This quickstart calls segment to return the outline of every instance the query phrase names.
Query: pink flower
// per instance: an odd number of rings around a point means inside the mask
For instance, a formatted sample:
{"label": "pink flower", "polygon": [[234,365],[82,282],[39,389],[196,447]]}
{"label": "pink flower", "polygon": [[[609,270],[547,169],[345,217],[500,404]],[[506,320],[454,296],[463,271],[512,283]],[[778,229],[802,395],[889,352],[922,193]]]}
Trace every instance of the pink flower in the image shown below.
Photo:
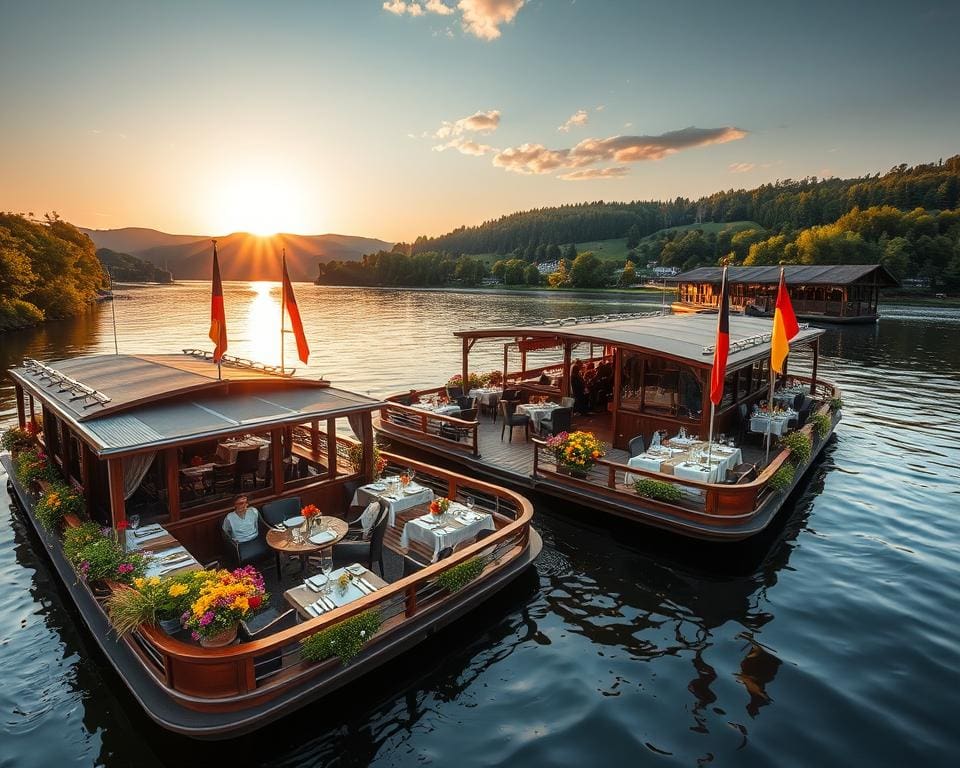
{"label": "pink flower", "polygon": [[131,563],[122,563],[118,568],[118,573],[122,575],[128,574],[134,571],[134,567]]}
{"label": "pink flower", "polygon": [[90,563],[87,561],[82,561],[79,566],[79,570],[81,574],[85,576],[89,573],[90,567]]}
{"label": "pink flower", "polygon": [[214,619],[214,613],[211,611],[207,611],[201,618],[199,622],[201,626],[205,627],[209,625]]}

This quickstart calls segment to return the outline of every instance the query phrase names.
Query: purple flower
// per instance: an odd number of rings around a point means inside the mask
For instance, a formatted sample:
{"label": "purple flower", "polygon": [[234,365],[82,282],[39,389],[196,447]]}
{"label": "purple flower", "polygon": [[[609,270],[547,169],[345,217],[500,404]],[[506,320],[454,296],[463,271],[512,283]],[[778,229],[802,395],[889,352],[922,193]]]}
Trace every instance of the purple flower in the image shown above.
{"label": "purple flower", "polygon": [[118,573],[122,575],[131,573],[134,569],[133,565],[129,563],[122,563],[118,568]]}
{"label": "purple flower", "polygon": [[211,611],[207,611],[201,618],[199,622],[200,626],[205,627],[209,625],[214,619],[214,613]]}
{"label": "purple flower", "polygon": [[84,559],[79,566],[80,573],[84,576],[88,575],[90,568],[90,563]]}
{"label": "purple flower", "polygon": [[195,631],[191,631],[191,636],[194,641],[199,641],[200,639],[200,635],[199,633]]}

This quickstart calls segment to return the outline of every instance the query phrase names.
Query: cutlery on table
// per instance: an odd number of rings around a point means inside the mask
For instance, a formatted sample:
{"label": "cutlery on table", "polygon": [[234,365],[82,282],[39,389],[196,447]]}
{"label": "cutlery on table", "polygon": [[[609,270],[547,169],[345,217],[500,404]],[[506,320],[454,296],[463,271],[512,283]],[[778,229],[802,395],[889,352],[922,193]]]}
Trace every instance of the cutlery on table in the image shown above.
{"label": "cutlery on table", "polygon": [[357,579],[357,580],[368,589],[371,593],[376,591],[376,587],[372,586],[365,578],[361,577]]}

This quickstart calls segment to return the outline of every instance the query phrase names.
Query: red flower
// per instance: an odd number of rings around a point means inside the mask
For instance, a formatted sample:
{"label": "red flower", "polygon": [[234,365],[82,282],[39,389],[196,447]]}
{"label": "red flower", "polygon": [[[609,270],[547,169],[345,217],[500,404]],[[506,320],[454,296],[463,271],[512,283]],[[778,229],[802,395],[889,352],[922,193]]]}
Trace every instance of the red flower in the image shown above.
{"label": "red flower", "polygon": [[116,528],[119,532],[127,529],[129,524],[126,520],[121,520],[116,523]]}
{"label": "red flower", "polygon": [[253,595],[248,599],[248,603],[251,609],[255,609],[259,608],[262,602],[262,598],[257,595]]}

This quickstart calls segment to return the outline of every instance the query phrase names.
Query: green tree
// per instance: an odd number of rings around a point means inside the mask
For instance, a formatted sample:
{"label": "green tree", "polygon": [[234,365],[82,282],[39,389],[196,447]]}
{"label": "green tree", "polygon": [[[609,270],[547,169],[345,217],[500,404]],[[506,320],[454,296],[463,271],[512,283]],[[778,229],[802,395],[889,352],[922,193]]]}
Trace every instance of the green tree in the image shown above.
{"label": "green tree", "polygon": [[504,272],[504,283],[508,285],[520,285],[524,283],[524,276],[527,265],[525,261],[517,259],[513,259],[506,262]]}
{"label": "green tree", "polygon": [[627,231],[626,240],[626,249],[632,249],[636,248],[640,241],[641,237],[641,233],[637,224],[633,224]]}
{"label": "green tree", "polygon": [[578,288],[599,287],[603,285],[604,274],[601,261],[596,255],[588,251],[577,256],[570,268],[570,282],[572,286]]}
{"label": "green tree", "polygon": [[507,260],[498,260],[493,265],[491,269],[491,273],[493,277],[502,282],[504,281],[504,275],[506,268]]}
{"label": "green tree", "polygon": [[628,260],[625,264],[624,268],[621,274],[619,282],[621,286],[626,287],[632,286],[636,281],[636,271],[633,263]]}
{"label": "green tree", "polygon": [[561,259],[558,263],[557,269],[547,277],[548,284],[552,287],[565,287],[570,285],[570,280],[569,267],[566,259]]}
{"label": "green tree", "polygon": [[540,273],[536,265],[531,264],[526,267],[524,274],[524,281],[527,285],[534,286],[540,285],[541,279]]}

